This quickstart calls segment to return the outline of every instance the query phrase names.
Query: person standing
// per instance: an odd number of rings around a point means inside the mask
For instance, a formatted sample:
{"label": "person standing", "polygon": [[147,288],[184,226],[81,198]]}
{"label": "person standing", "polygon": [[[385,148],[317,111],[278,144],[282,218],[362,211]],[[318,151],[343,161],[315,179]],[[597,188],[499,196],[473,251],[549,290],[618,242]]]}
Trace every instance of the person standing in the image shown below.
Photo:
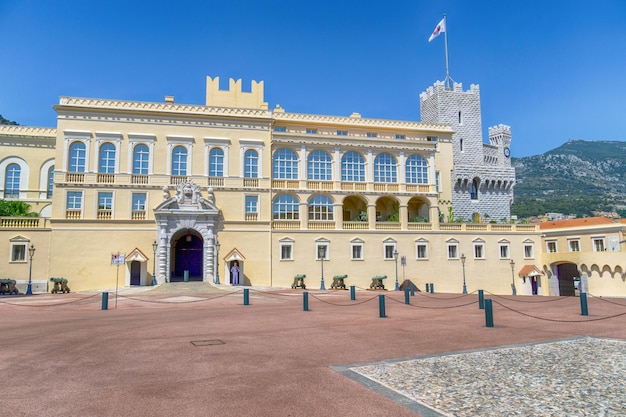
{"label": "person standing", "polygon": [[231,268],[231,279],[232,285],[239,285],[239,269],[238,262],[234,262]]}

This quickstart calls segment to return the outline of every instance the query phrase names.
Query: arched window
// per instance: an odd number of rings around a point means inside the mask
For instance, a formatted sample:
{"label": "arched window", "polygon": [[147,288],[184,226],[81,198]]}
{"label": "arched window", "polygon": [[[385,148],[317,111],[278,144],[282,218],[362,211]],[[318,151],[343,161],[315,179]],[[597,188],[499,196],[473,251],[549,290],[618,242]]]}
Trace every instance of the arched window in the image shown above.
{"label": "arched window", "polygon": [[5,174],[4,195],[5,198],[19,198],[21,169],[19,165],[14,163],[12,163],[7,166]]}
{"label": "arched window", "polygon": [[48,169],[48,173],[47,178],[48,179],[47,186],[47,198],[49,199],[51,198],[53,193],[54,179],[54,165],[53,165]]}
{"label": "arched window", "polygon": [[382,153],[377,156],[374,161],[374,182],[383,183],[393,183],[397,182],[396,169],[396,161],[391,155],[386,153]]}
{"label": "arched window", "polygon": [[172,151],[172,176],[187,176],[187,149],[183,146],[176,146]]}
{"label": "arched window", "polygon": [[224,177],[224,153],[222,149],[218,148],[212,148],[209,153],[209,177]]}
{"label": "arched window", "polygon": [[308,216],[309,220],[333,220],[333,204],[332,200],[328,197],[324,195],[317,195],[309,199],[308,212]]}
{"label": "arched window", "polygon": [[133,150],[133,174],[140,175],[147,175],[149,167],[149,149],[147,145],[143,144],[137,144]]}
{"label": "arched window", "polygon": [[258,178],[258,159],[259,159],[257,151],[250,149],[245,152],[244,157],[244,178]]}
{"label": "arched window", "polygon": [[422,156],[418,155],[411,155],[406,162],[406,184],[428,184],[428,166],[426,160]]}
{"label": "arched window", "polygon": [[298,159],[296,153],[289,149],[285,148],[281,148],[274,153],[273,160],[273,179],[298,179]]}
{"label": "arched window", "polygon": [[474,200],[478,199],[478,180],[476,179],[475,178],[472,182],[470,189],[470,197],[473,201]]}
{"label": "arched window", "polygon": [[299,203],[296,197],[290,194],[280,194],[274,198],[273,205],[273,219],[278,220],[299,220]]}
{"label": "arched window", "polygon": [[309,180],[328,181],[332,181],[332,158],[326,151],[316,150],[309,154],[308,161],[307,177]]}
{"label": "arched window", "polygon": [[342,177],[342,181],[357,182],[365,182],[365,160],[359,153],[355,152],[348,152],[343,155],[341,163]]}
{"label": "arched window", "polygon": [[70,145],[69,152],[69,172],[74,173],[81,173],[85,172],[86,154],[86,145],[82,142],[75,142]]}
{"label": "arched window", "polygon": [[99,166],[98,173],[115,173],[115,146],[110,143],[105,143],[100,146],[99,159]]}

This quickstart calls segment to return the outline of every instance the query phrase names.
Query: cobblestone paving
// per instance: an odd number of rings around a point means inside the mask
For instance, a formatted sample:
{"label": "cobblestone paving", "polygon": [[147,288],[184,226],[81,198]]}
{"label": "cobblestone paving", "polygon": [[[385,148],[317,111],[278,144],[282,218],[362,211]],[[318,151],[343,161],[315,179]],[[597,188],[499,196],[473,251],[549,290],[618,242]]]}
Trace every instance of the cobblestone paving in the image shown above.
{"label": "cobblestone paving", "polygon": [[[393,391],[391,397],[426,416],[590,416],[602,417],[626,415],[626,341],[609,339],[578,338],[575,339],[415,358],[344,367],[345,374],[383,393]],[[350,375],[351,371],[361,376]]]}

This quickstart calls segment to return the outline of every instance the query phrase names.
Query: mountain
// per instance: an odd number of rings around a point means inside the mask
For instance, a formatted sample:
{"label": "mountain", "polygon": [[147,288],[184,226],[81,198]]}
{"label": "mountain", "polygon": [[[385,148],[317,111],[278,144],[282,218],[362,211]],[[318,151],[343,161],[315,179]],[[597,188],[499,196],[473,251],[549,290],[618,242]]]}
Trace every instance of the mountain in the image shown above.
{"label": "mountain", "polygon": [[512,159],[512,164],[516,170],[517,183],[515,187],[515,199],[511,209],[512,214],[522,218],[553,212],[568,214],[574,214],[579,217],[590,216],[599,211],[606,212],[616,211],[626,218],[626,142],[612,141],[571,140],[561,146],[540,155]]}

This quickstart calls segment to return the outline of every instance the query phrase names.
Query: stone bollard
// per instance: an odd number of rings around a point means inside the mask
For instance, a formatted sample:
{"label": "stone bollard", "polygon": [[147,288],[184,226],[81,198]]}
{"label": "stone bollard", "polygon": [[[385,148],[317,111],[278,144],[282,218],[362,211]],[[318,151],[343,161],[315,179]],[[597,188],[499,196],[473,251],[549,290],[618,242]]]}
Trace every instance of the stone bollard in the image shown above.
{"label": "stone bollard", "polygon": [[102,310],[108,310],[108,292],[103,292],[102,295]]}
{"label": "stone bollard", "polygon": [[484,303],[484,290],[478,290],[478,291],[479,309],[483,309],[485,308]]}
{"label": "stone bollard", "polygon": [[492,308],[492,299],[485,299],[485,311],[486,327],[494,327],[493,313]]}
{"label": "stone bollard", "polygon": [[581,314],[582,315],[584,316],[588,316],[587,294],[588,293],[583,292],[580,293]]}
{"label": "stone bollard", "polygon": [[351,286],[350,287],[350,300],[354,301],[355,300],[356,300],[355,290],[355,286],[353,285]]}
{"label": "stone bollard", "polygon": [[309,311],[308,293],[309,292],[305,292],[307,291],[303,292],[303,311]]}
{"label": "stone bollard", "polygon": [[249,289],[245,288],[243,292],[243,303],[245,306],[249,305]]}
{"label": "stone bollard", "polygon": [[385,310],[385,296],[383,295],[379,295],[379,316],[380,318],[384,318],[386,317]]}

